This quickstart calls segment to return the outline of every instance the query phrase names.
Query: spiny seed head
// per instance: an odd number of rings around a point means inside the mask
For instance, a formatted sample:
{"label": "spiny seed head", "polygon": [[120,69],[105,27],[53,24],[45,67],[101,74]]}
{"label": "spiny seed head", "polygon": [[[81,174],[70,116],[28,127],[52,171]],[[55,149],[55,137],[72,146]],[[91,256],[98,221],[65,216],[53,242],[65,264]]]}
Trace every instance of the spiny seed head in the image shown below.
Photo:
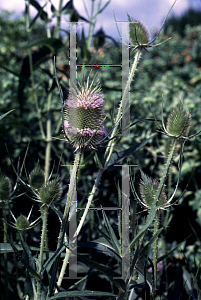
{"label": "spiny seed head", "polygon": [[179,138],[188,137],[189,132],[190,128],[191,116],[189,112],[184,108],[182,104],[179,104],[171,113],[169,116],[167,123],[167,131],[168,135],[176,138],[179,139]]}
{"label": "spiny seed head", "polygon": [[29,221],[28,221],[27,217],[23,216],[25,215],[20,214],[20,215],[17,219],[15,224],[17,229],[20,230],[24,230],[28,229],[29,225]]}
{"label": "spiny seed head", "polygon": [[39,195],[39,200],[43,203],[48,205],[56,203],[60,198],[62,193],[61,186],[59,182],[59,178],[56,179],[48,182],[41,188]]}
{"label": "spiny seed head", "polygon": [[5,201],[10,199],[11,195],[12,187],[10,179],[6,176],[4,176],[4,175],[0,173],[0,200]]}
{"label": "spiny seed head", "polygon": [[[146,206],[150,209],[154,200],[159,184],[157,181],[149,177],[141,171],[142,181],[141,179],[140,188],[140,192],[142,199]],[[159,198],[157,203],[157,207],[159,207],[163,206],[166,202],[167,200],[166,195],[164,191],[162,191]]]}
{"label": "spiny seed head", "polygon": [[32,188],[36,189],[40,189],[45,183],[45,176],[44,172],[40,167],[39,165],[35,167],[30,174],[29,178],[29,182],[32,187]]}
{"label": "spiny seed head", "polygon": [[99,84],[92,88],[92,83],[89,87],[89,82],[87,79],[87,83],[84,83],[83,86],[79,85],[79,88],[73,89],[70,90],[69,96],[65,103],[64,114],[64,127],[65,133],[71,144],[75,147],[82,148],[86,147],[90,148],[94,148],[96,143],[101,140],[106,131],[105,127],[103,125],[105,114],[103,110],[104,103],[104,99],[102,94],[101,89]]}
{"label": "spiny seed head", "polygon": [[144,46],[148,44],[150,39],[150,37],[149,32],[147,28],[143,23],[144,22],[138,21],[140,20],[135,20],[132,18],[127,14],[128,15],[129,27],[130,39],[134,47],[135,45],[135,47],[139,46],[139,47],[144,45]]}

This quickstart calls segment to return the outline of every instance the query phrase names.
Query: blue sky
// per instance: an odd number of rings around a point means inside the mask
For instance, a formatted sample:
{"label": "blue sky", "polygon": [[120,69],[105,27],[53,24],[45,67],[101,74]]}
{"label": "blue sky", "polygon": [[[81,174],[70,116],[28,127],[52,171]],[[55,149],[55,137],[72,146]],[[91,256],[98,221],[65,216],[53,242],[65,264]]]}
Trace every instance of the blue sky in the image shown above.
{"label": "blue sky", "polygon": [[[113,12],[114,9],[117,21],[127,21],[127,13],[134,18],[143,21],[145,24],[151,31],[159,29],[162,22],[174,1],[175,0],[111,0],[110,4],[107,7],[99,16],[96,23],[95,32],[102,27],[107,35],[110,35],[115,38],[118,38],[118,34],[116,28],[114,21]],[[201,0],[177,0],[177,1],[171,13],[177,16],[181,15],[187,8],[201,9]],[[9,0],[5,1],[0,1],[0,8],[2,8],[15,11],[15,15],[20,15],[24,11],[25,5],[25,0]],[[74,5],[80,14],[81,15],[87,18],[87,14],[84,7],[84,1],[90,14],[92,0],[74,0]],[[57,9],[59,5],[59,0],[52,0],[52,2]],[[107,0],[102,0],[101,8],[107,3]],[[65,22],[68,21],[67,15],[62,21],[65,27]],[[88,28],[87,24],[84,24],[85,31],[87,36]],[[36,10],[32,9],[30,14],[34,17]],[[96,8],[99,0],[95,0],[94,3]],[[43,0],[39,0],[41,5],[46,2]],[[63,1],[64,6],[68,1]]]}

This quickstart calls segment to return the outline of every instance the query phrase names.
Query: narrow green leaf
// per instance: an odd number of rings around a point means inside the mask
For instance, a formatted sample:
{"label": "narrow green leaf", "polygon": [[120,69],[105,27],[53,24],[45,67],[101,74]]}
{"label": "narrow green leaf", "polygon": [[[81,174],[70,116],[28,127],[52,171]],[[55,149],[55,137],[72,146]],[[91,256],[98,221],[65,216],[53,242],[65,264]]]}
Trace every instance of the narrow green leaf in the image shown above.
{"label": "narrow green leaf", "polygon": [[151,248],[151,246],[158,237],[164,228],[163,226],[162,229],[161,227],[153,237],[152,235],[152,238],[150,240],[143,249],[140,253],[139,256],[140,257],[147,252],[147,250]]}
{"label": "narrow green leaf", "polygon": [[[148,257],[144,256],[140,258],[135,267],[138,272],[145,278],[145,274],[144,270],[145,264],[147,260],[147,258]],[[147,269],[146,272],[146,281],[149,285],[152,290],[152,277],[150,273],[148,273]]]}
{"label": "narrow green leaf", "polygon": [[157,259],[157,263],[165,259],[178,248],[183,244],[185,240],[187,240],[190,236],[187,237],[187,238],[173,248],[164,255],[160,257]]}
{"label": "narrow green leaf", "polygon": [[20,253],[17,249],[13,242],[10,240],[8,236],[7,236],[14,251],[16,256],[22,263],[29,272],[35,279],[40,280],[40,277],[36,272],[27,262]]}
{"label": "narrow green leaf", "polygon": [[55,294],[53,295],[55,296],[50,297],[49,300],[59,299],[67,297],[74,297],[85,296],[97,297],[101,296],[114,297],[118,296],[112,293],[99,291],[89,291],[91,290],[79,291],[77,290],[75,291],[60,292]]}
{"label": "narrow green leaf", "polygon": [[[97,15],[102,13],[103,9],[104,11],[105,9],[109,4],[111,1],[112,0],[110,0],[98,11]],[[96,17],[96,16],[95,15],[95,17]]]}
{"label": "narrow green leaf", "polygon": [[106,214],[104,210],[102,210],[103,217],[106,223],[106,226],[109,232],[110,237],[112,242],[113,247],[118,255],[120,255],[121,251],[120,247],[120,243],[119,243],[118,239],[117,239],[113,229],[110,224],[109,219],[108,219]]}
{"label": "narrow green leaf", "polygon": [[75,11],[74,10],[73,0],[69,0],[63,7],[62,10],[62,14],[69,14],[73,12],[71,11]]}
{"label": "narrow green leaf", "polygon": [[[10,243],[0,243],[0,253],[7,253],[14,252],[14,251]],[[18,251],[22,251],[24,249],[18,245],[17,245],[15,246]]]}
{"label": "narrow green leaf", "polygon": [[107,242],[107,245],[111,247],[112,248],[113,248],[111,239],[106,230],[104,226],[102,231],[100,228],[99,230],[99,228],[94,222],[93,225],[98,231],[102,236],[103,239],[104,237]]}
{"label": "narrow green leaf", "polygon": [[7,115],[16,109],[12,109],[14,110],[11,110],[4,114],[0,116],[0,120],[2,120],[5,116],[6,118],[6,114]]}
{"label": "narrow green leaf", "polygon": [[126,254],[129,250],[129,248],[132,248],[135,244],[141,237],[146,231],[152,223],[155,217],[156,212],[157,208],[155,204],[151,209],[149,214],[146,220],[146,222],[142,228],[131,242],[129,247],[127,249],[125,253]]}
{"label": "narrow green leaf", "polygon": [[26,276],[26,280],[24,282],[24,293],[29,296],[29,300],[35,300],[36,295],[34,295],[34,289],[36,292],[37,286],[36,288],[35,280],[32,278],[31,277],[29,273],[30,272],[25,272],[27,273]]}
{"label": "narrow green leaf", "polygon": [[33,259],[31,251],[23,236],[21,232],[19,234],[22,246],[24,251],[23,256],[24,260],[28,261],[27,262],[27,264],[29,264],[35,271],[35,266],[34,259]]}
{"label": "narrow green leaf", "polygon": [[147,144],[156,134],[154,132],[149,138],[144,140],[144,141],[133,146],[125,150],[117,152],[113,152],[110,159],[108,166],[109,167],[115,164],[120,162],[123,158],[134,153],[135,152],[139,150]]}
{"label": "narrow green leaf", "polygon": [[108,245],[107,241],[103,238],[100,239],[95,241],[89,242],[82,242],[78,243],[78,246],[86,247],[91,248],[98,250],[107,255],[114,258],[118,261],[121,262],[122,259],[121,258],[110,245]]}
{"label": "narrow green leaf", "polygon": [[47,273],[48,273],[53,263],[57,257],[59,254],[60,256],[60,253],[66,249],[66,247],[62,245],[49,257],[49,258],[43,266],[41,272],[42,276],[44,272],[47,268]]}
{"label": "narrow green leaf", "polygon": [[37,11],[38,9],[38,12],[40,12],[41,19],[47,22],[48,20],[48,16],[47,14],[39,4],[37,1],[33,0],[29,0],[29,3],[33,6],[34,6]]}

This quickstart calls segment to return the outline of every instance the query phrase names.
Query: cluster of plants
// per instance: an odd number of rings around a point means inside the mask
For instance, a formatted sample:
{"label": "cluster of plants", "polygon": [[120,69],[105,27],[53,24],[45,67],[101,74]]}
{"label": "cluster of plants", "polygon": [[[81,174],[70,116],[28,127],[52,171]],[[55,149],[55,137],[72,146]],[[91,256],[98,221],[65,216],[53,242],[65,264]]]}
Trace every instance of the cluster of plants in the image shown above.
{"label": "cluster of plants", "polygon": [[[48,1],[43,8],[34,0],[28,0],[24,17],[14,20],[9,12],[3,11],[0,17],[1,38],[0,43],[0,76],[1,80],[0,117],[0,150],[1,252],[1,299],[130,299],[201,299],[201,238],[200,234],[201,218],[201,187],[200,183],[201,167],[201,140],[200,136],[201,112],[201,25],[193,26],[187,25],[182,34],[173,30],[174,26],[165,26],[166,33],[162,34],[163,25],[152,41],[145,25],[128,14],[129,45],[124,44],[124,37],[116,41],[102,30],[94,31],[96,20],[111,2],[92,1],[90,9],[85,6],[88,19],[83,18],[75,9],[72,0],[64,4],[60,1],[59,10]],[[89,25],[88,34],[84,28],[78,30],[76,52],[73,52],[72,37],[77,22],[84,19]],[[124,87],[122,85],[122,51],[129,51],[129,68]],[[73,82],[69,56],[71,63],[76,60],[77,68],[77,83]],[[72,28],[60,21],[61,17],[68,15]],[[29,12],[32,5],[38,12],[32,20]],[[129,116],[129,125],[125,128],[125,118]],[[56,23],[54,27],[49,23],[56,17]]]}

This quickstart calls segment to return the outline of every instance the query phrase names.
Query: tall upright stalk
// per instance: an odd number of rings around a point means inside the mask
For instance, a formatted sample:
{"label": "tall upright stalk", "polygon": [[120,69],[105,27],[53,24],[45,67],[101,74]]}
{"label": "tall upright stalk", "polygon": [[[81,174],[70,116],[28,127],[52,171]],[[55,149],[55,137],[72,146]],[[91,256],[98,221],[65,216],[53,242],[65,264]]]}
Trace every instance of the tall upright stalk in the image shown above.
{"label": "tall upright stalk", "polygon": [[[154,274],[154,289],[153,287],[154,294],[157,287],[157,245],[158,239],[156,238],[153,244],[153,258]],[[154,231],[153,235],[155,235],[156,234],[158,230],[159,220],[159,211],[157,211],[155,216],[154,225]]]}
{"label": "tall upright stalk", "polygon": [[[76,151],[73,167],[73,168],[70,174],[70,181],[69,188],[66,201],[63,217],[63,219],[64,221],[67,216],[69,211],[69,204],[70,206],[69,200],[76,188],[75,183],[76,185],[76,178],[77,174],[80,164],[82,152],[81,148]],[[68,263],[70,253],[68,249],[66,247],[66,253],[61,270],[59,276],[57,284],[60,287],[65,273],[66,267]],[[63,233],[62,230],[62,225],[61,227],[58,241],[58,245],[57,248],[59,248]],[[71,216],[69,214],[69,222]],[[65,239],[66,241],[66,236]]]}
{"label": "tall upright stalk", "polygon": [[[135,73],[135,72],[137,69],[137,65],[141,56],[142,50],[138,49],[135,55],[133,64],[131,70],[124,92],[121,103],[119,107],[115,122],[115,125],[120,120],[122,112],[122,103],[124,102],[129,89],[130,84],[134,77]],[[112,138],[114,137],[117,131],[118,126],[116,126],[113,131],[111,135],[111,140],[108,144],[105,155],[106,159],[105,165],[104,169],[107,169],[108,164],[113,151],[113,150],[115,143],[113,139]]]}
{"label": "tall upright stalk", "polygon": [[57,18],[57,20],[54,32],[54,36],[55,38],[59,38],[60,22],[61,22],[62,8],[63,0],[60,0],[59,4],[59,8],[57,12],[58,13]]}
{"label": "tall upright stalk", "polygon": [[[39,257],[40,269],[38,270],[39,276],[40,274],[42,269],[43,261],[43,257],[45,241],[47,229],[47,223],[48,211],[48,207],[46,204],[43,208],[42,219],[42,230],[41,237],[40,252]],[[37,300],[40,300],[41,298],[41,281],[37,281]]]}
{"label": "tall upright stalk", "polygon": [[[4,293],[5,300],[9,299],[8,298],[8,274],[7,263],[8,265],[7,257],[7,253],[4,253],[4,268],[5,284],[5,295]],[[7,235],[8,233],[6,219],[6,206],[5,201],[2,201],[2,205],[3,221],[4,237],[3,242],[6,243],[7,243]]]}

